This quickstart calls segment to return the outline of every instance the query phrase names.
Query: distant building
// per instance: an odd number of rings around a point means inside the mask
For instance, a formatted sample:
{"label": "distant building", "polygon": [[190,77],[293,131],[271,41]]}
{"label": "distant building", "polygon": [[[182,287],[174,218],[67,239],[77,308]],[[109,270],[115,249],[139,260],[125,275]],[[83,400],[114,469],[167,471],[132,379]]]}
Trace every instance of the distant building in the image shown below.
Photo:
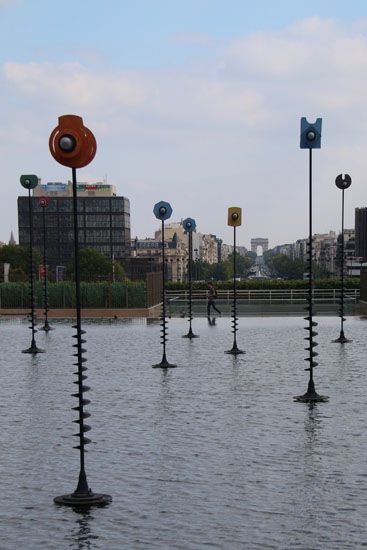
{"label": "distant building", "polygon": [[361,208],[355,208],[355,248],[356,256],[367,260],[367,207]]}
{"label": "distant building", "polygon": [[15,245],[16,243],[13,233],[13,231],[11,231],[11,233],[9,241],[9,245]]}
{"label": "distant building", "polygon": [[[77,185],[78,195],[77,202],[78,206],[79,244],[81,248],[92,248],[104,254],[112,260],[123,261],[130,257],[130,204],[127,198],[120,196],[116,196],[116,191],[113,186],[102,183],[90,184],[80,183]],[[74,244],[72,183],[67,184],[59,183],[42,184],[33,189],[32,203],[34,235],[34,245],[42,254],[43,246],[43,215],[42,208],[39,204],[39,197],[44,196],[50,197],[50,205],[45,209],[46,223],[46,238],[48,262],[50,270],[54,271],[57,266],[67,266],[74,258]],[[18,217],[19,245],[29,245],[29,219],[28,196],[20,196],[18,200]]]}
{"label": "distant building", "polygon": [[291,259],[295,259],[295,244],[291,243],[293,244],[288,244],[278,245],[273,248],[272,251],[275,254],[282,254],[287,256]]}
{"label": "distant building", "polygon": [[[136,239],[131,241],[131,256],[128,271],[132,279],[142,278],[147,273],[162,270],[162,249],[161,234],[157,230],[156,238]],[[188,251],[187,247],[178,237],[175,232],[171,237],[166,238],[165,233],[165,265],[167,280],[175,282],[184,280],[186,275],[186,269],[188,257]]]}

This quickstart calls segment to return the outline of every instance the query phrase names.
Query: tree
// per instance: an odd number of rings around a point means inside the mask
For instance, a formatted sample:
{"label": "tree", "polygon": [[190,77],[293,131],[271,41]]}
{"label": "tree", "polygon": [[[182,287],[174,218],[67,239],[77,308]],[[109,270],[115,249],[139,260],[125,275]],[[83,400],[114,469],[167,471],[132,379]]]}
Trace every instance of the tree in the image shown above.
{"label": "tree", "polygon": [[[248,269],[250,268],[253,263],[252,258],[246,255],[246,256],[241,255],[237,253],[236,256],[236,275],[239,277],[246,277]],[[230,271],[229,276],[233,278],[233,253],[230,253],[227,259],[227,263],[228,261],[230,265]]]}
{"label": "tree", "polygon": [[257,256],[256,252],[251,251],[247,251],[245,255],[245,257],[249,258],[250,259],[252,263],[250,264],[253,265],[255,263]]}
{"label": "tree", "polygon": [[[10,263],[9,278],[10,281],[27,281],[29,277],[29,264],[30,260],[29,255],[29,248],[24,246],[16,245],[3,245],[0,249],[0,264]],[[37,250],[33,249],[33,264],[35,273],[38,273],[38,267],[42,264],[42,260],[41,256]]]}
{"label": "tree", "polygon": [[[79,253],[80,280],[92,282],[107,281],[112,281],[113,269],[112,261],[103,254],[92,248],[82,248]],[[115,261],[114,264],[115,280],[124,280],[126,277],[124,269],[120,263]],[[67,266],[66,273],[66,278],[70,280],[74,278],[74,261]]]}
{"label": "tree", "polygon": [[294,260],[290,259],[287,255],[283,254],[274,254],[266,257],[267,264],[273,275],[273,276],[280,277],[288,279],[302,279],[304,274],[307,270],[305,265],[303,261],[299,259]]}

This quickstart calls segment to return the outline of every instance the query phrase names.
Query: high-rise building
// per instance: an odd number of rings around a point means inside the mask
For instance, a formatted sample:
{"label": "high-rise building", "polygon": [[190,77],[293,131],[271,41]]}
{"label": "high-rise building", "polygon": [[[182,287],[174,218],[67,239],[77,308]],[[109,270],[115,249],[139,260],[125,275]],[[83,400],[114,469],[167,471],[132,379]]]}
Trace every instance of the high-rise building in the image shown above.
{"label": "high-rise building", "polygon": [[[130,204],[127,198],[120,196],[116,196],[114,187],[106,184],[84,184],[78,184],[78,196],[77,201],[78,209],[79,243],[81,248],[92,248],[102,253],[113,260],[122,261],[130,257]],[[54,271],[57,266],[66,266],[73,260],[74,252],[74,236],[72,184],[56,183],[50,183],[36,187],[31,198],[33,214],[33,232],[34,246],[42,255],[43,245],[43,211],[38,199],[42,196],[49,196],[50,202],[45,210],[47,257],[50,270]],[[20,196],[18,200],[18,213],[19,245],[29,245],[29,219],[28,196]]]}
{"label": "high-rise building", "polygon": [[365,259],[367,258],[367,207],[361,208],[355,208],[355,252],[356,256]]}

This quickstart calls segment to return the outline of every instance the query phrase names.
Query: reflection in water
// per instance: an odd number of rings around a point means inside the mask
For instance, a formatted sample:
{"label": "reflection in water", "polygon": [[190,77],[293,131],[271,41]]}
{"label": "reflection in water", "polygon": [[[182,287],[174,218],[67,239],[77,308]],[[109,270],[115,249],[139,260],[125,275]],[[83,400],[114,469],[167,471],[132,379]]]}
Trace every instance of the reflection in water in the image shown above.
{"label": "reflection in water", "polygon": [[317,521],[317,515],[324,499],[323,489],[324,487],[324,467],[318,449],[321,440],[322,426],[320,407],[324,407],[326,405],[315,403],[306,404],[308,409],[305,417],[304,426],[305,431],[303,472],[302,491],[302,516],[303,527],[307,532]]}
{"label": "reflection in water", "polygon": [[308,413],[306,417],[304,422],[306,438],[306,453],[312,453],[317,442],[318,431],[317,429],[321,423],[320,418],[320,414],[319,407],[317,403],[307,403]]}
{"label": "reflection in water", "polygon": [[99,538],[97,535],[93,535],[91,529],[90,523],[94,518],[90,511],[90,510],[81,509],[73,508],[74,512],[78,514],[78,517],[75,523],[75,526],[71,534],[72,544],[73,544],[72,548],[78,549],[89,549],[93,548],[92,543],[95,540]]}

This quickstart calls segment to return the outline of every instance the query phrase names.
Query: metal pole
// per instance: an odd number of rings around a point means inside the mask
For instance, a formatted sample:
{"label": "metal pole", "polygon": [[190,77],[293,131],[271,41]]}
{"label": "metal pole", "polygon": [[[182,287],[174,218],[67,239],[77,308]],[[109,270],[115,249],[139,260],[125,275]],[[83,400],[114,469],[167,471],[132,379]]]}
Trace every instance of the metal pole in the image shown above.
{"label": "metal pole", "polygon": [[55,330],[49,325],[48,318],[48,288],[47,265],[47,258],[46,235],[46,217],[45,208],[47,207],[42,207],[43,234],[43,260],[44,274],[43,272],[44,280],[44,311],[45,317],[44,326],[39,330],[43,330],[47,332],[51,330]]}
{"label": "metal pole", "polygon": [[171,364],[167,361],[166,352],[167,325],[166,318],[166,292],[165,285],[166,281],[165,262],[165,250],[164,219],[162,219],[162,224],[161,228],[162,234],[162,243],[161,241],[162,249],[162,306],[161,329],[161,337],[163,348],[163,353],[161,362],[152,366],[154,367],[159,367],[163,368],[176,367],[176,364]]}
{"label": "metal pole", "polygon": [[34,286],[34,276],[33,253],[33,214],[31,194],[30,187],[28,190],[28,199],[29,221],[29,232],[30,236],[29,253],[29,273],[30,295],[30,303],[31,309],[30,316],[32,336],[31,337],[31,346],[27,349],[22,351],[22,353],[32,353],[30,354],[42,353],[45,351],[37,347],[35,339],[35,334],[37,331],[35,328],[36,323],[35,318],[35,309]]}
{"label": "metal pole", "polygon": [[83,380],[86,379],[86,375],[82,373],[88,369],[82,365],[86,360],[83,356],[84,349],[82,345],[85,341],[81,336],[86,332],[81,329],[81,303],[79,253],[78,228],[77,189],[76,169],[72,167],[73,203],[74,235],[74,251],[75,273],[76,311],[76,325],[72,328],[76,328],[77,334],[73,336],[78,342],[73,346],[77,348],[77,353],[74,354],[77,358],[76,366],[78,367],[77,374],[78,379],[76,383],[78,387],[78,393],[73,395],[78,398],[78,407],[75,409],[79,411],[79,419],[73,422],[79,424],[79,440],[80,460],[80,469],[78,485],[75,494],[88,494],[89,490],[85,468],[84,446],[91,441],[84,437],[84,433],[90,430],[90,426],[84,425],[84,419],[91,415],[84,411],[84,405],[88,404],[90,400],[84,399],[84,392],[89,390],[89,386],[83,385]]}
{"label": "metal pole", "polygon": [[182,337],[189,338],[197,338],[198,336],[193,333],[192,328],[192,321],[193,317],[192,312],[192,266],[193,262],[192,245],[192,231],[188,231],[188,240],[189,252],[188,267],[189,289],[188,303],[189,319],[189,330],[187,334]]}
{"label": "metal pole", "polygon": [[342,232],[341,255],[341,305],[341,327],[340,338],[345,338],[344,333],[343,327],[344,317],[344,189],[342,189]]}
{"label": "metal pole", "polygon": [[317,394],[315,387],[313,376],[313,369],[319,364],[314,359],[319,354],[313,349],[319,344],[313,340],[317,333],[314,329],[318,324],[313,319],[313,289],[314,285],[313,280],[313,256],[312,211],[312,148],[309,148],[309,229],[308,252],[308,273],[309,277],[308,294],[307,300],[308,304],[306,308],[308,315],[305,319],[308,323],[308,326],[304,328],[310,334],[304,339],[309,342],[309,346],[305,350],[309,352],[308,356],[305,360],[309,362],[309,367],[305,370],[310,372],[307,392],[303,395],[295,397],[295,401],[311,403],[327,401],[328,397]]}
{"label": "metal pole", "polygon": [[314,362],[313,357],[317,356],[317,352],[314,352],[313,349],[317,344],[313,342],[313,336],[316,336],[316,332],[314,335],[313,327],[318,325],[313,320],[313,269],[312,271],[313,263],[313,244],[312,221],[312,150],[310,147],[309,152],[309,259],[309,287],[308,291],[309,313],[308,322],[309,320],[309,349],[309,368],[310,376],[309,380],[308,393],[315,393],[315,388],[313,378],[313,368],[318,364]]}
{"label": "metal pole", "polygon": [[346,320],[344,317],[344,297],[345,293],[344,282],[344,267],[345,259],[344,261],[345,251],[344,226],[344,193],[345,189],[349,187],[351,183],[351,178],[347,173],[343,179],[342,174],[336,178],[336,186],[342,190],[342,221],[341,244],[341,282],[340,297],[339,306],[340,304],[339,314],[341,321],[339,338],[338,338],[332,342],[345,344],[352,341],[345,337],[344,330],[344,321]]}
{"label": "metal pole", "polygon": [[236,228],[235,224],[233,228],[234,230],[234,236],[233,259],[233,292],[232,315],[232,332],[234,336],[232,349],[225,352],[225,353],[230,354],[236,355],[246,353],[237,347],[236,335],[238,328],[237,305],[237,297],[236,274]]}

